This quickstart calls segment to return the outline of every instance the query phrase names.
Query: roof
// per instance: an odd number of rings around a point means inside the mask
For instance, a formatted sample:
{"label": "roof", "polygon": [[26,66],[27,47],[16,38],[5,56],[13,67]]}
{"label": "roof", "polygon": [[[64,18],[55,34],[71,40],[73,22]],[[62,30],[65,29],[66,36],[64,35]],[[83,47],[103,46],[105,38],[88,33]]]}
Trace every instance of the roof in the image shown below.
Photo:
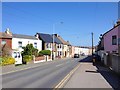
{"label": "roof", "polygon": [[11,38],[12,40],[12,36],[3,32],[0,32],[0,38]]}
{"label": "roof", "polygon": [[12,34],[13,39],[14,38],[18,38],[29,39],[37,40],[38,39],[34,36],[27,35],[17,34]]}
{"label": "roof", "polygon": [[103,34],[103,37],[105,35],[119,26],[120,26],[120,24],[118,24],[111,29]]}
{"label": "roof", "polygon": [[[58,38],[58,36],[57,38],[54,34],[54,42],[58,44],[63,44]],[[52,36],[53,38],[53,35]]]}
{"label": "roof", "polygon": [[41,39],[46,43],[52,43],[53,41],[52,36],[48,34],[38,33],[36,34],[38,34],[40,39]]}
{"label": "roof", "polygon": [[[40,33],[36,33],[40,36],[38,37],[44,41],[44,42],[49,43],[53,43],[53,35]],[[58,44],[62,44],[62,43],[54,34],[54,42]]]}
{"label": "roof", "polygon": [[70,43],[65,41],[62,37],[58,35],[57,39],[58,38],[64,45],[70,45]]}

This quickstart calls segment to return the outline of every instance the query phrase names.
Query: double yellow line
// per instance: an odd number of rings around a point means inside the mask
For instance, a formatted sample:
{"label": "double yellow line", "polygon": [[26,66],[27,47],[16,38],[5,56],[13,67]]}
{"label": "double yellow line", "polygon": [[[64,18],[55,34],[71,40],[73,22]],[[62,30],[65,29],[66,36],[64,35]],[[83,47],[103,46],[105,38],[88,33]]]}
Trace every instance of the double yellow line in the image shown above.
{"label": "double yellow line", "polygon": [[73,74],[79,67],[80,66],[80,62],[74,69],[61,80],[60,83],[55,86],[53,90],[58,90],[59,88],[63,88],[64,85]]}

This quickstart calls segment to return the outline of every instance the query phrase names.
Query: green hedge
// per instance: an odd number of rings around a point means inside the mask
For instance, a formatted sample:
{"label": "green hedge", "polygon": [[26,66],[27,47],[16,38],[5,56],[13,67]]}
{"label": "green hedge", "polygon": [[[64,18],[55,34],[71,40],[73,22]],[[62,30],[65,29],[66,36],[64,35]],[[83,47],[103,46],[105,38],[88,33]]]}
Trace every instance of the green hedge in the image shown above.
{"label": "green hedge", "polygon": [[24,55],[23,57],[23,61],[25,62],[29,62],[34,58],[32,56],[28,55]]}
{"label": "green hedge", "polygon": [[4,66],[7,65],[14,64],[15,63],[15,59],[11,57],[1,57],[0,60],[0,65]]}
{"label": "green hedge", "polygon": [[49,50],[43,50],[39,52],[40,57],[42,55],[51,55],[51,51]]}

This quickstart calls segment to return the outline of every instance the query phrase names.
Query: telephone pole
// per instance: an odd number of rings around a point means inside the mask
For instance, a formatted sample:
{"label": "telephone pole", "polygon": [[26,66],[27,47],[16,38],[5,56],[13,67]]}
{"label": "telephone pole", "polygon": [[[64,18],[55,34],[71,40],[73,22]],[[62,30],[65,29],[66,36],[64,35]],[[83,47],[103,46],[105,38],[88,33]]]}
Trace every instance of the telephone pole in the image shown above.
{"label": "telephone pole", "polygon": [[91,33],[92,37],[92,60],[93,58],[93,32]]}

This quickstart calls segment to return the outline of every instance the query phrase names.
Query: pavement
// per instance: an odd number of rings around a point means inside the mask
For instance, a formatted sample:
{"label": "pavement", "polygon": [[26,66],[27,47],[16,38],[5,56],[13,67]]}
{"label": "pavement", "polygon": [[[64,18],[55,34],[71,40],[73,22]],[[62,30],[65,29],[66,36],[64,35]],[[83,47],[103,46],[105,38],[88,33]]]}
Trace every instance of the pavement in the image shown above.
{"label": "pavement", "polygon": [[101,88],[101,90],[103,89],[104,90],[104,89],[113,90],[120,90],[120,78],[117,74],[112,71],[107,67],[101,64],[100,62],[94,66],[92,62],[91,61],[90,57],[88,57],[80,61],[80,66],[78,68],[71,77],[66,83],[63,87],[64,88],[80,88],[78,89],[82,88],[81,89],[85,88],[94,89],[96,90]]}

